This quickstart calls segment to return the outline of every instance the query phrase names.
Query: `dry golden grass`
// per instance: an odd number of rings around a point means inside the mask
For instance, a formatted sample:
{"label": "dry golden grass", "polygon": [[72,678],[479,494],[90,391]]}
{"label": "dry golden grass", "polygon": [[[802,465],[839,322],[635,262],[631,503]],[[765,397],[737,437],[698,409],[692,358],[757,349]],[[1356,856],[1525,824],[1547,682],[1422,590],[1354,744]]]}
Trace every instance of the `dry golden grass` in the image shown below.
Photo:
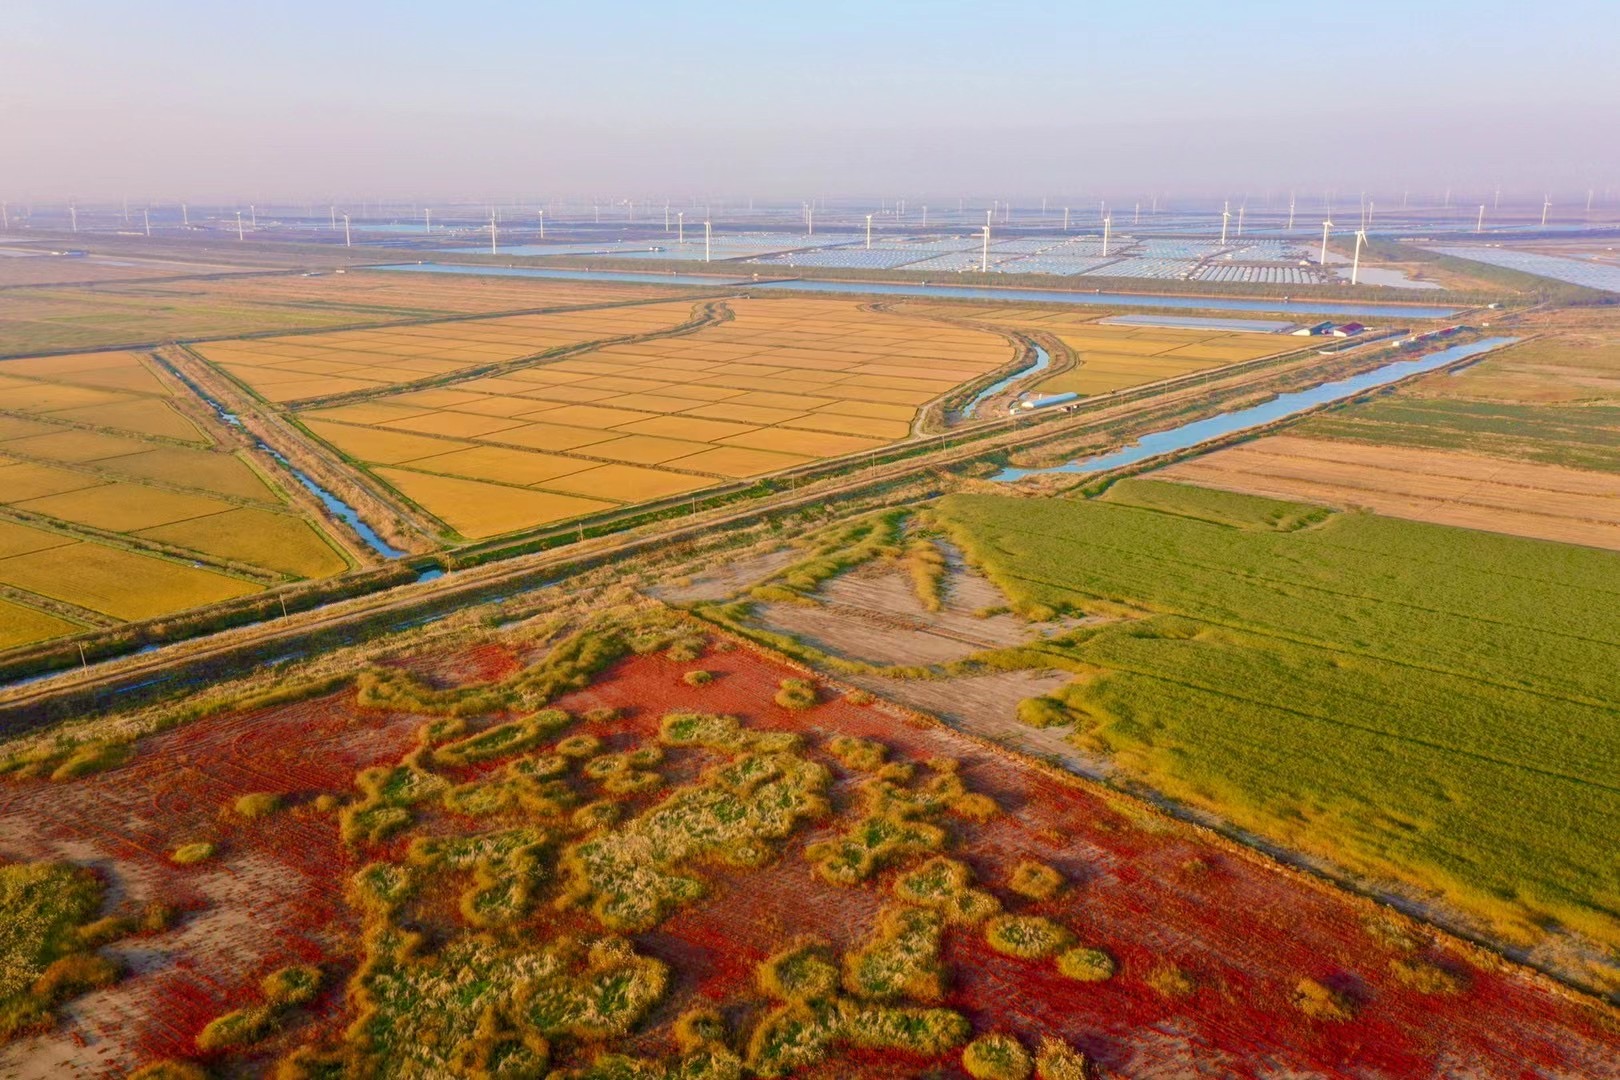
{"label": "dry golden grass", "polygon": [[0,519],[0,559],[27,553],[66,545],[75,542],[73,538],[54,532]]}
{"label": "dry golden grass", "polygon": [[88,488],[104,482],[102,478],[88,472],[82,472],[57,466],[0,457],[0,503],[8,504],[60,493]]}

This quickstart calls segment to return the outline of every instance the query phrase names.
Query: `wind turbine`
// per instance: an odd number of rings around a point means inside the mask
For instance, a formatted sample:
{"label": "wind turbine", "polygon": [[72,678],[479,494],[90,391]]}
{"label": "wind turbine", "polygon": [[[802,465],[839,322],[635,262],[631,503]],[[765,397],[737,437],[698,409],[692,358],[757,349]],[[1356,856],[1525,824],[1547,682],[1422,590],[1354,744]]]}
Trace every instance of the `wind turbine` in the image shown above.
{"label": "wind turbine", "polygon": [[1237,236],[1241,237],[1243,233],[1244,218],[1246,207],[1240,204],[1240,209],[1238,213]]}
{"label": "wind turbine", "polygon": [[1324,220],[1323,225],[1323,235],[1319,265],[1326,266],[1326,261],[1327,247],[1329,234],[1333,224],[1330,220]]}
{"label": "wind turbine", "polygon": [[8,203],[0,202],[0,229],[9,232],[9,207]]}
{"label": "wind turbine", "polygon": [[988,269],[988,247],[990,239],[991,229],[990,225],[986,224],[983,228],[983,246],[981,260],[981,273],[987,273]]}
{"label": "wind turbine", "polygon": [[497,239],[498,235],[497,222],[496,216],[492,213],[490,217],[491,249],[491,254],[494,255],[498,254]]}
{"label": "wind turbine", "polygon": [[684,246],[684,211],[678,211],[677,215],[678,221],[678,243]]}
{"label": "wind turbine", "polygon": [[235,213],[239,241],[243,241],[245,238],[243,234],[243,226],[242,215],[238,209]]}
{"label": "wind turbine", "polygon": [[1290,196],[1288,221],[1287,230],[1291,232],[1294,226],[1295,210],[1295,195],[1291,192]]}
{"label": "wind turbine", "polygon": [[344,221],[345,247],[352,247],[352,238],[350,226],[350,215],[346,213],[343,215]]}
{"label": "wind turbine", "polygon": [[670,221],[669,222],[670,207],[667,199],[664,209],[664,231],[666,234],[670,231],[669,227]]}
{"label": "wind turbine", "polygon": [[921,226],[923,229],[927,229],[927,219],[928,207],[925,203],[922,207]]}
{"label": "wind turbine", "polygon": [[1228,222],[1230,218],[1229,202],[1223,205],[1222,218],[1222,230],[1220,238],[1220,244],[1224,246],[1227,242],[1227,238]]}
{"label": "wind turbine", "polygon": [[424,208],[425,232],[430,234],[431,230],[431,208]]}
{"label": "wind turbine", "polygon": [[1375,204],[1372,200],[1369,200],[1366,209],[1366,220],[1363,229],[1372,224]]}
{"label": "wind turbine", "polygon": [[705,230],[705,263],[710,262],[711,256],[711,222],[706,219],[704,224]]}
{"label": "wind turbine", "polygon": [[143,218],[146,236],[151,237],[151,230],[149,214],[149,208],[143,208]]}
{"label": "wind turbine", "polygon": [[1543,212],[1541,219],[1541,226],[1545,227],[1547,223],[1547,216],[1551,206],[1550,197],[1550,193],[1544,196]]}
{"label": "wind turbine", "polygon": [[1140,224],[1140,213],[1141,205],[1139,201],[1135,205],[1135,211],[1134,215],[1133,226]]}
{"label": "wind turbine", "polygon": [[256,231],[257,227],[256,220],[256,205],[250,203],[251,227]]}
{"label": "wind turbine", "polygon": [[814,205],[812,204],[807,207],[807,235],[813,236],[813,221]]}
{"label": "wind turbine", "polygon": [[334,231],[336,228],[336,217],[335,206],[329,206],[330,226]]}
{"label": "wind turbine", "polygon": [[1063,231],[1069,231],[1070,225],[1070,207],[1064,207],[1063,227]]}
{"label": "wind turbine", "polygon": [[71,231],[75,233],[78,231],[77,224],[77,219],[76,206],[70,204]]}
{"label": "wind turbine", "polygon": [[865,215],[866,229],[866,234],[865,245],[866,249],[870,249],[872,242],[872,226],[873,214],[869,213]]}
{"label": "wind turbine", "polygon": [[1485,205],[1480,203],[1476,228],[1476,233],[1482,233],[1483,221],[1485,210]]}
{"label": "wind turbine", "polygon": [[1111,232],[1111,222],[1112,216],[1110,212],[1104,219],[1104,234],[1101,255],[1107,258]]}
{"label": "wind turbine", "polygon": [[544,209],[537,210],[539,226],[539,239],[543,241],[545,239],[544,222]]}
{"label": "wind turbine", "polygon": [[182,203],[182,210],[183,226],[189,227],[189,213],[187,204]]}
{"label": "wind turbine", "polygon": [[1366,239],[1366,233],[1364,228],[1356,233],[1356,243],[1352,269],[1351,282],[1353,286],[1357,284],[1359,271],[1359,259],[1362,247]]}

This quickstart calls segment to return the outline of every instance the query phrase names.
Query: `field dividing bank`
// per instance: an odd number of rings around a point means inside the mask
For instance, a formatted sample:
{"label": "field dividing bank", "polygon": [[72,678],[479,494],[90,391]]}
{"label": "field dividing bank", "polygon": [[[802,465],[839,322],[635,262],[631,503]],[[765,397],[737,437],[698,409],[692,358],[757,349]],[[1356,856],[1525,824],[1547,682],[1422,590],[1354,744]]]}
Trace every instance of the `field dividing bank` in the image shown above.
{"label": "field dividing bank", "polygon": [[[356,659],[357,679],[292,686],[302,699],[222,712],[143,737],[127,760],[85,777],[0,774],[0,854],[14,865],[69,859],[113,874],[128,908],[163,903],[186,915],[106,951],[162,958],[67,1004],[57,1025],[0,1045],[0,1070],[35,1062],[120,1076],[157,1059],[201,1060],[227,1074],[268,1072],[302,1048],[354,1075],[451,1075],[506,1001],[501,1058],[531,1076],[641,1061],[634,1075],[858,1077],[959,1076],[968,1040],[997,1035],[1080,1078],[1098,1066],[1115,1076],[1439,1075],[1458,1061],[1483,1080],[1541,1073],[1613,1080],[1613,1012],[1390,912],[1294,873],[1125,797],[988,745],[921,716],[818,683],[800,668],[705,633],[653,604],[600,605],[585,597],[521,625]],[[320,991],[283,1003],[242,1042],[198,1040],[215,1020],[263,1005],[262,979],[297,964],[318,970]],[[579,637],[552,634],[547,616],[563,617]],[[403,952],[410,928],[434,947]],[[509,707],[539,697],[548,709]]]}
{"label": "field dividing bank", "polygon": [[[303,428],[465,538],[476,540],[564,521],[616,507],[690,494],[831,459],[882,449],[909,437],[922,406],[1010,362],[1015,351],[1004,335],[867,309],[850,301],[730,300],[719,320],[681,334],[606,346],[505,372],[328,407],[304,407],[296,414]],[[302,372],[308,361],[280,363]],[[464,323],[448,333],[470,332]]]}
{"label": "field dividing bank", "polygon": [[1154,476],[1256,495],[1368,510],[1395,517],[1620,551],[1620,475],[1526,463],[1478,455],[1274,434],[1173,464]]}
{"label": "field dividing bank", "polygon": [[1177,484],[1138,480],[1118,482],[1099,500],[952,495],[937,504],[936,515],[950,535],[1016,604],[1073,613],[1130,612],[1133,617],[1048,645],[1092,672],[1051,698],[1081,745],[1106,755],[1128,776],[1282,847],[1318,858],[1521,950],[1520,954],[1608,991],[1619,987],[1620,859],[1609,839],[1620,831],[1620,788],[1611,765],[1620,755],[1620,699],[1611,673],[1620,668],[1620,638],[1612,614],[1620,593],[1620,555],[1365,514],[1340,513]]}
{"label": "field dividing bank", "polygon": [[[1081,439],[1116,446],[1186,414],[1188,410],[1219,411],[1221,394],[1251,394],[1256,381],[1276,373],[1247,371],[1222,379],[1195,376],[1196,386],[1122,392],[1077,413],[984,421],[968,429],[917,439],[866,455],[801,468],[751,485],[738,482],[642,508],[628,508],[462,550],[449,564],[468,567],[398,601],[386,594],[355,597],[356,591],[336,581],[331,588],[345,602],[316,614],[305,609],[323,602],[320,592],[303,589],[287,598],[293,617],[273,626],[260,621],[281,613],[276,607],[252,602],[209,614],[204,625],[212,637],[186,645],[183,630],[169,636],[150,629],[135,638],[92,638],[83,642],[92,659],[112,657],[88,672],[77,671],[78,655],[73,650],[26,654],[7,671],[22,675],[73,667],[52,680],[0,690],[0,716],[52,716],[54,709],[86,709],[116,693],[158,693],[175,683],[168,665],[228,666],[299,649],[305,634],[324,635],[350,623],[361,626],[386,617],[430,617],[456,602],[458,582],[469,580],[469,592],[484,595],[571,571],[602,559],[625,559],[664,544],[699,538],[714,530],[883,491],[905,480],[971,464],[991,455]],[[137,657],[123,655],[130,647],[173,643],[161,653]],[[378,578],[386,589],[400,584],[397,573]]]}

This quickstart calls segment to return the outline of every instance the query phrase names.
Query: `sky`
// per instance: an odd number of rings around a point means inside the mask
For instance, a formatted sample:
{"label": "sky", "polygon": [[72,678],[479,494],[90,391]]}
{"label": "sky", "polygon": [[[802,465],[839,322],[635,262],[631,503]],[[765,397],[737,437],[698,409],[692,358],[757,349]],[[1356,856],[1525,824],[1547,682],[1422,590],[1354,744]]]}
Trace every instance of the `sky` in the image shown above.
{"label": "sky", "polygon": [[965,3],[937,0],[633,3],[316,0],[0,0],[0,195],[14,199],[321,198],[336,194],[397,198],[737,195],[790,199],[847,195],[1123,197],[1150,191],[1220,195],[1287,189],[1579,191],[1620,187],[1619,0],[1367,0],[1354,4],[1170,0]]}

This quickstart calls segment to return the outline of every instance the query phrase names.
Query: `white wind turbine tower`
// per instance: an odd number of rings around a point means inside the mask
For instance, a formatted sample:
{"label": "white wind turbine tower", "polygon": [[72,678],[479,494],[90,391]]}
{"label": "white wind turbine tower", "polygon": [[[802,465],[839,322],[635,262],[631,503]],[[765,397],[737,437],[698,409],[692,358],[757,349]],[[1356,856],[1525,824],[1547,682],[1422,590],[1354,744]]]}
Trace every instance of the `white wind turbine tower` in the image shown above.
{"label": "white wind turbine tower", "polygon": [[1366,220],[1363,227],[1364,229],[1372,224],[1375,204],[1372,200],[1369,200],[1366,209]]}
{"label": "white wind turbine tower", "polygon": [[188,206],[186,203],[182,203],[182,212],[183,226],[189,227],[189,215]]}
{"label": "white wind turbine tower", "polygon": [[1291,192],[1290,197],[1288,223],[1287,228],[1291,232],[1294,226],[1295,212],[1295,195]]}
{"label": "white wind turbine tower", "polygon": [[336,226],[336,215],[335,206],[329,206],[329,214],[330,226],[335,232]]}
{"label": "white wind turbine tower", "polygon": [[346,212],[343,216],[344,223],[345,247],[352,247],[352,238],[350,226],[350,215]]}
{"label": "white wind turbine tower", "polygon": [[1356,234],[1356,243],[1352,267],[1351,284],[1354,285],[1358,283],[1359,267],[1359,260],[1363,244],[1366,242],[1366,234],[1365,229],[1360,229]]}
{"label": "white wind turbine tower", "polygon": [[0,230],[9,232],[9,204],[0,202]]}
{"label": "white wind turbine tower", "polygon": [[243,225],[242,216],[239,210],[235,212],[239,242],[245,239],[243,232]]}
{"label": "white wind turbine tower", "polygon": [[431,233],[431,208],[425,208],[424,211],[425,233]]}
{"label": "white wind turbine tower", "polygon": [[678,244],[684,245],[684,211],[677,211],[678,237]]}
{"label": "white wind turbine tower", "polygon": [[497,240],[498,234],[496,216],[492,213],[490,217],[490,221],[489,225],[491,236],[491,254],[494,255],[498,254]]}
{"label": "white wind turbine tower", "polygon": [[1543,212],[1541,219],[1541,226],[1545,227],[1547,223],[1548,212],[1551,206],[1550,197],[1550,193],[1544,196]]}
{"label": "white wind turbine tower", "polygon": [[75,233],[78,231],[77,224],[77,219],[76,206],[70,204],[71,231]]}
{"label": "white wind turbine tower", "polygon": [[1479,204],[1478,218],[1476,225],[1476,233],[1482,233],[1483,227],[1483,221],[1485,210],[1485,204]]}
{"label": "white wind turbine tower", "polygon": [[866,231],[865,245],[866,249],[870,249],[872,242],[872,226],[873,214],[869,213],[865,215]]}
{"label": "white wind turbine tower", "polygon": [[982,229],[983,233],[983,246],[981,260],[981,273],[987,273],[988,267],[988,247],[990,239],[991,229],[990,225],[986,224]]}
{"label": "white wind turbine tower", "polygon": [[710,220],[705,220],[704,226],[705,230],[705,256],[704,260],[706,264],[711,261],[711,241],[712,237],[711,224]]}
{"label": "white wind turbine tower", "polygon": [[1240,205],[1238,216],[1237,231],[1236,235],[1240,238],[1243,234],[1244,220],[1246,205]]}
{"label": "white wind turbine tower", "polygon": [[1070,225],[1070,207],[1064,207],[1063,227],[1063,231],[1069,231]]}
{"label": "white wind turbine tower", "polygon": [[1110,212],[1104,219],[1104,234],[1101,255],[1107,258],[1111,233],[1111,224],[1112,216]]}
{"label": "white wind turbine tower", "polygon": [[544,215],[544,209],[537,210],[539,227],[539,239],[543,241],[545,238]]}
{"label": "white wind turbine tower", "polygon": [[149,208],[143,208],[143,219],[146,237],[151,237],[151,230],[149,214]]}
{"label": "white wind turbine tower", "polygon": [[257,227],[256,220],[256,205],[250,204],[251,227],[256,231]]}
{"label": "white wind turbine tower", "polygon": [[807,236],[813,236],[813,223],[814,205],[812,204],[807,207]]}
{"label": "white wind turbine tower", "polygon": [[1227,242],[1228,222],[1230,218],[1229,202],[1223,205],[1222,218],[1222,229],[1220,239],[1220,244],[1224,246]]}
{"label": "white wind turbine tower", "polygon": [[1319,265],[1326,266],[1326,261],[1327,247],[1329,234],[1333,224],[1330,220],[1324,220],[1323,225],[1323,236],[1319,261]]}
{"label": "white wind turbine tower", "polygon": [[922,207],[921,226],[925,230],[927,227],[927,220],[928,206],[924,203]]}
{"label": "white wind turbine tower", "polygon": [[1140,223],[1140,213],[1141,205],[1139,201],[1135,205],[1135,210],[1134,215],[1133,226],[1138,226]]}

